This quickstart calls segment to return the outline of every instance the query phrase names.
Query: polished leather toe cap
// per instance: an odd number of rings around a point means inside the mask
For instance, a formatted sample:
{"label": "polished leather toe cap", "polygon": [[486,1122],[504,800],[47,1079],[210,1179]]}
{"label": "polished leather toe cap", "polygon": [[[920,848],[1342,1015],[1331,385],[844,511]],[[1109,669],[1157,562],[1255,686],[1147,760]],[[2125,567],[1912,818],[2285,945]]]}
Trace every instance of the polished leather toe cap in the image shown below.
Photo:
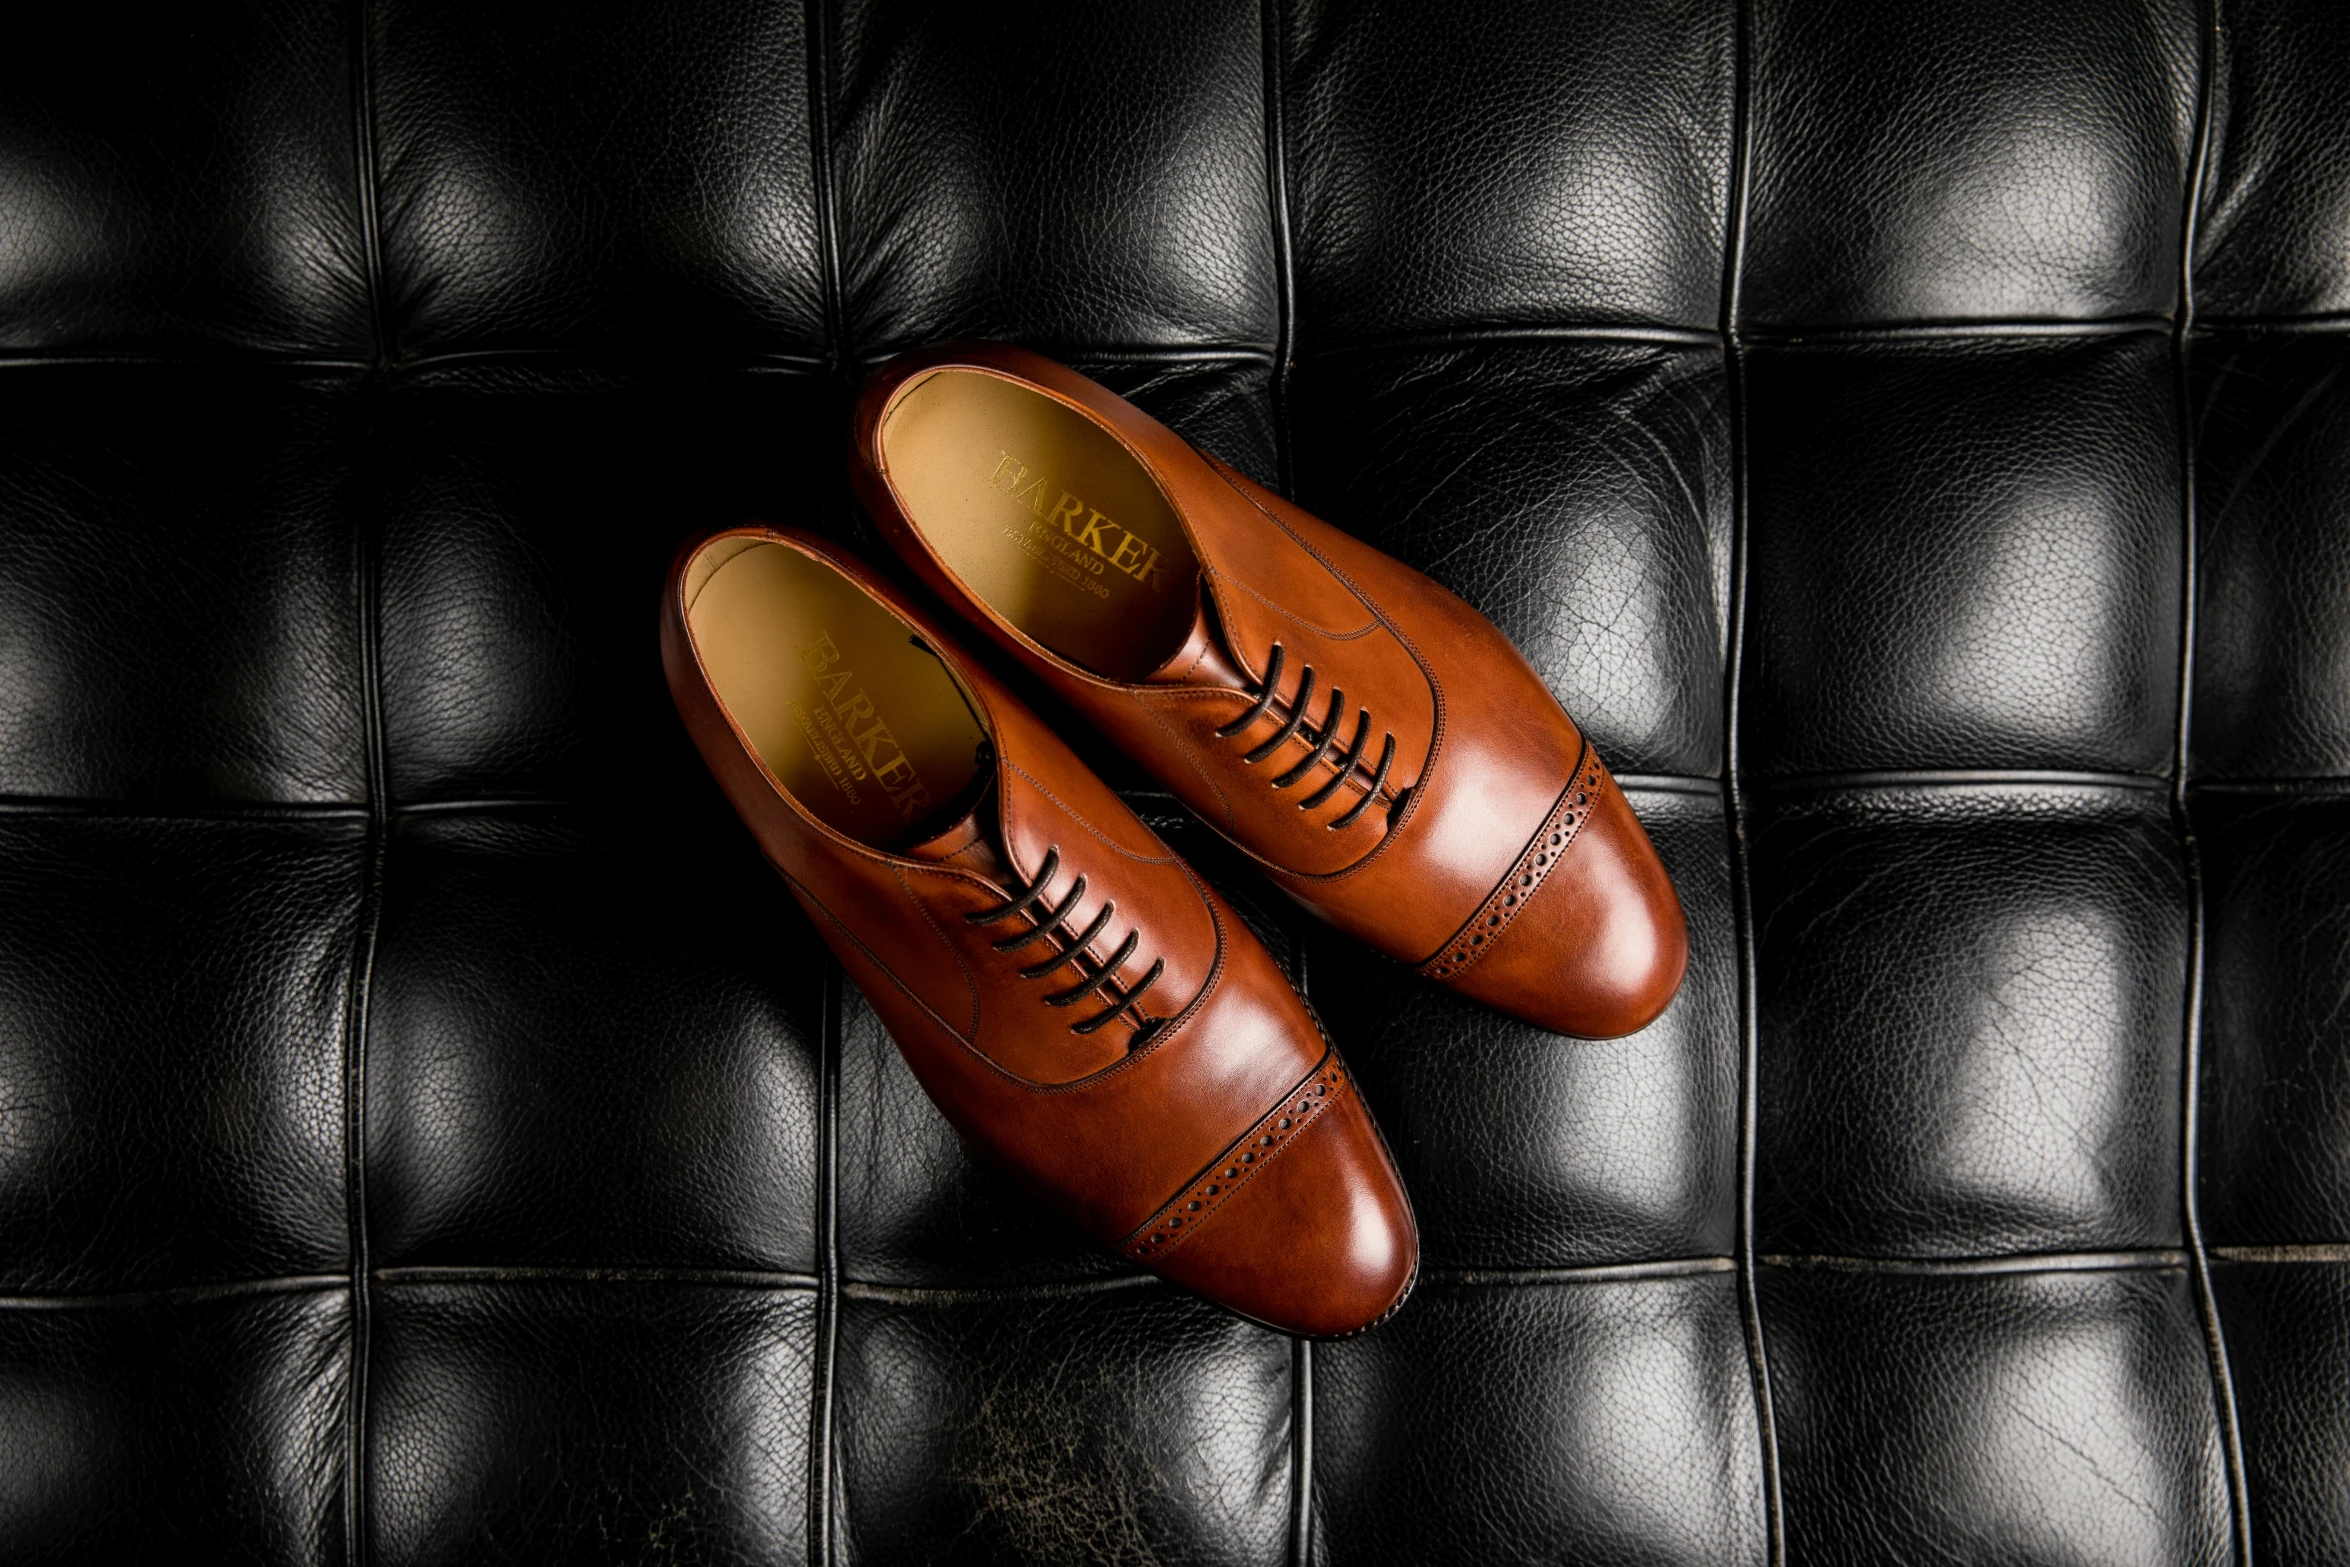
{"label": "polished leather toe cap", "polygon": [[1274,1160],[1254,1175],[1195,1237],[1154,1264],[1165,1276],[1272,1328],[1311,1337],[1336,1337],[1360,1331],[1395,1311],[1409,1292],[1418,1268],[1418,1237],[1410,1204],[1374,1123],[1359,1096],[1350,1093],[1325,1111]]}
{"label": "polished leather toe cap", "polygon": [[1688,935],[1680,902],[1636,816],[1610,779],[1571,846],[1492,949],[1445,982],[1457,991],[1558,1033],[1588,1039],[1616,1038],[1636,1031],[1660,1016],[1677,992],[1687,966]]}

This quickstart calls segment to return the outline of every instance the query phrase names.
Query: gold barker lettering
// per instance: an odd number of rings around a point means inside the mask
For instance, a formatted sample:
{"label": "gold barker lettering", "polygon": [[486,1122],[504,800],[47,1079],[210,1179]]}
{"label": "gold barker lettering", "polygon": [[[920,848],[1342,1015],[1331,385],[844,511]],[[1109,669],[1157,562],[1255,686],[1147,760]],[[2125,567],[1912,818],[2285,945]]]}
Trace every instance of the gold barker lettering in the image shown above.
{"label": "gold barker lettering", "polygon": [[[836,668],[842,656],[828,631],[820,631],[815,640],[799,649],[799,655],[828,704],[850,734],[875,780],[880,783],[904,819],[910,820],[932,799],[895,737],[878,714],[863,687],[854,685],[854,671]],[[866,720],[871,720],[868,727],[857,727]]]}
{"label": "gold barker lettering", "polygon": [[[1156,590],[1165,587],[1158,549],[1058,485],[1058,499],[1048,508],[1045,499],[1048,481],[1008,452],[1000,452],[1001,460],[990,477],[991,485],[1015,499],[1027,501],[1033,514],[1043,519],[1048,527],[1057,522],[1064,534],[1122,572]],[[1116,545],[1109,544],[1104,534],[1119,536]]]}

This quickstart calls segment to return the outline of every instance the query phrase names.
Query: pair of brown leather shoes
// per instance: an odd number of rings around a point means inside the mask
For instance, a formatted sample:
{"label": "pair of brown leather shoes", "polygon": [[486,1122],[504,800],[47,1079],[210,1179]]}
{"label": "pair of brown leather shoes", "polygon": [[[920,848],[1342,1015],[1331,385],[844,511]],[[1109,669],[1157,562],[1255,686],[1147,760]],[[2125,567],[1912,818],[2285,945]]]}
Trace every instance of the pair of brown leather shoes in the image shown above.
{"label": "pair of brown leather shoes", "polygon": [[[1400,1305],[1418,1267],[1410,1204],[1348,1070],[1274,961],[1225,903],[921,606],[837,548],[799,529],[750,526],[716,533],[680,552],[663,597],[663,659],[686,726],[733,802],[951,1122],[1061,1212],[1133,1260],[1269,1326],[1318,1337],[1359,1331]],[[1314,912],[1442,985],[1563,1034],[1609,1038],[1643,1026],[1671,1000],[1686,961],[1684,922],[1668,878],[1605,767],[1515,647],[1452,593],[1263,490],[1092,381],[1018,348],[962,343],[905,356],[882,368],[858,406],[851,466],[862,498],[896,552],[954,612],[992,637]]]}

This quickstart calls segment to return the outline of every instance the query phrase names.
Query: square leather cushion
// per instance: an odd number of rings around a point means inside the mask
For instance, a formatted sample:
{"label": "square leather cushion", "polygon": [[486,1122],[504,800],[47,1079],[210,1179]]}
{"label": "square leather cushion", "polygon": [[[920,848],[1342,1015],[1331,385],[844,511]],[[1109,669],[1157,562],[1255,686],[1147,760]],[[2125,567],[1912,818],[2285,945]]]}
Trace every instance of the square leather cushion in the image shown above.
{"label": "square leather cushion", "polygon": [[[0,1561],[1259,1563],[2336,1563],[2350,1542],[2350,11],[2330,0],[1536,0],[1078,3],[251,1],[232,7],[28,11],[0,55]],[[1360,1339],[1307,1345],[1248,1326],[1085,1244],[955,1139],[724,805],[676,723],[655,659],[655,589],[682,539],[749,514],[875,546],[842,481],[846,409],[862,373],[896,350],[958,334],[1018,339],[1095,374],[1201,444],[1450,586],[1502,626],[1609,758],[1680,888],[1693,958],[1676,1004],[1631,1039],[1564,1041],[1461,1000],[1317,926],[1093,736],[1077,744],[1266,937],[1350,1057],[1417,1203],[1425,1272],[1404,1313]]]}

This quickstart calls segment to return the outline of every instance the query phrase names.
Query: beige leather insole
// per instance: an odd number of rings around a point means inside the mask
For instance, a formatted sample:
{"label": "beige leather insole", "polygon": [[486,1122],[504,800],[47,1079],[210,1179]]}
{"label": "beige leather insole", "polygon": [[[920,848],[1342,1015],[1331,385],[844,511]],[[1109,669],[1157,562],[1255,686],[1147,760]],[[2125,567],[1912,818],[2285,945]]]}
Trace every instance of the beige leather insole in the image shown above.
{"label": "beige leather insole", "polygon": [[942,369],[903,394],[889,412],[879,437],[887,473],[906,510],[951,570],[996,611],[1040,644],[1076,664],[1116,680],[1137,681],[1170,659],[1186,640],[1197,610],[1198,563],[1169,504],[1146,470],[1114,437],[1068,406],[1019,384],[984,372]]}
{"label": "beige leather insole", "polygon": [[889,846],[918,837],[917,826],[959,795],[974,780],[986,734],[940,660],[913,643],[910,628],[826,564],[785,546],[746,540],[738,551],[723,543],[704,552],[689,575],[688,627],[711,684],[762,760],[796,799],[825,823],[869,846]]}

